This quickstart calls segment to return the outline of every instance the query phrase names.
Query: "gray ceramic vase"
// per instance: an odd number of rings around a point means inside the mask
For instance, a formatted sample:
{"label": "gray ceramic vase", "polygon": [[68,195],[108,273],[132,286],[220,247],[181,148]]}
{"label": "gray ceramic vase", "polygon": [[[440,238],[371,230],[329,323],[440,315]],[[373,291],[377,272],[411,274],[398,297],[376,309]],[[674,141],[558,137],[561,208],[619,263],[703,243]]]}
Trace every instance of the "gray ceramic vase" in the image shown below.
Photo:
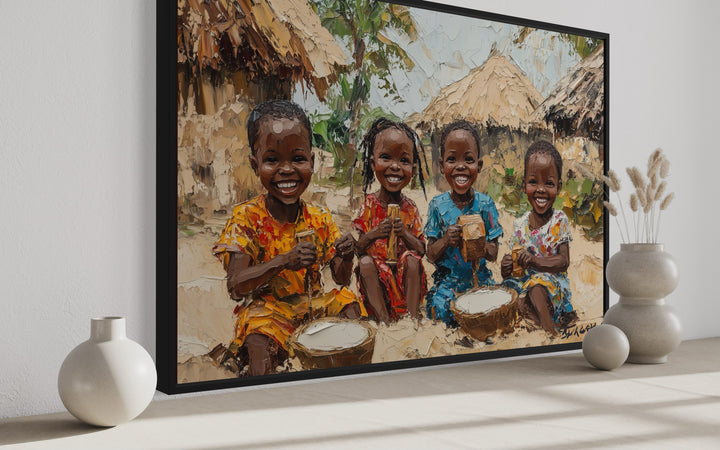
{"label": "gray ceramic vase", "polygon": [[630,351],[627,363],[656,364],[667,362],[668,354],[676,349],[681,340],[682,326],[672,307],[666,304],[665,297],[675,290],[679,279],[677,266],[673,257],[665,251],[662,244],[621,244],[621,250],[611,257],[606,268],[606,278],[611,289],[619,295],[619,302],[611,307],[606,313],[603,322],[620,328],[627,336],[630,346]]}

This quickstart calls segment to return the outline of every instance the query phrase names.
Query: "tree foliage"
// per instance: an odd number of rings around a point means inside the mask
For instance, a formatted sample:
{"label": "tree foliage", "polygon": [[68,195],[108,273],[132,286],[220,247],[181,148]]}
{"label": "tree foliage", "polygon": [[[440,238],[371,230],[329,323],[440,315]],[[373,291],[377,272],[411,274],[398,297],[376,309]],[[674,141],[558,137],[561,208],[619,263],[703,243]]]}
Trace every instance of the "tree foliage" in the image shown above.
{"label": "tree foliage", "polygon": [[407,7],[371,0],[316,0],[313,5],[324,27],[346,45],[353,59],[347,72],[340,75],[328,98],[331,113],[315,116],[314,144],[334,155],[337,181],[343,183],[349,181],[352,176],[350,169],[355,158],[355,147],[357,139],[375,118],[382,116],[394,118],[392,114],[377,108],[370,108],[368,102],[372,88],[379,88],[385,97],[391,97],[391,101],[402,101],[390,72],[392,68],[413,69],[414,63],[400,43],[393,41],[391,29],[406,35],[411,39],[417,38],[417,30]]}
{"label": "tree foliage", "polygon": [[[602,44],[602,40],[583,36],[564,33],[559,34],[560,39],[570,44],[573,51],[582,59],[583,59],[590,55],[596,48]],[[536,28],[526,27],[521,27],[515,37],[514,44],[521,46],[530,35],[537,30]]]}

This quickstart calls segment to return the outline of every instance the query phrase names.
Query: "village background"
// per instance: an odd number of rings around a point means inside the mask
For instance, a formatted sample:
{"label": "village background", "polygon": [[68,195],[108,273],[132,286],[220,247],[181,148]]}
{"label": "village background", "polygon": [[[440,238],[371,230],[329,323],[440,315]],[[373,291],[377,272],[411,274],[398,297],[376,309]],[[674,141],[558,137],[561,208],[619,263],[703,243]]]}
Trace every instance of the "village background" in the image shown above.
{"label": "village background", "polygon": [[[554,141],[564,158],[564,189],[555,206],[564,209],[574,224],[569,274],[574,304],[581,320],[565,337],[550,339],[541,331],[521,326],[511,335],[494,337],[490,343],[464,339],[465,333],[425,319],[419,326],[406,319],[388,327],[379,327],[373,362],[389,361],[580,341],[584,332],[602,319],[602,188],[595,178],[603,171],[603,46],[586,39],[481,20],[362,1],[365,22],[356,20],[344,1],[272,0],[255,4],[179,2],[178,80],[180,85],[178,115],[178,383],[237,376],[218,365],[206,354],[218,344],[228,344],[234,328],[233,303],[227,296],[222,265],[209,252],[234,205],[260,193],[261,187],[250,169],[245,124],[253,105],[270,98],[291,98],[306,107],[314,127],[316,174],[306,199],[328,207],[342,230],[347,230],[361,199],[359,173],[353,173],[354,145],[372,120],[381,115],[391,115],[412,125],[424,140],[430,171],[426,200],[418,186],[405,190],[425,215],[429,199],[448,188],[436,170],[438,133],[444,124],[461,117],[478,124],[485,153],[483,168],[475,187],[496,199],[506,239],[512,230],[512,219],[528,207],[519,190],[523,150],[538,137]],[[501,239],[500,256],[507,251],[506,240]],[[498,263],[489,265],[499,281]],[[286,371],[299,369],[296,359]],[[425,263],[428,278],[434,268]]]}

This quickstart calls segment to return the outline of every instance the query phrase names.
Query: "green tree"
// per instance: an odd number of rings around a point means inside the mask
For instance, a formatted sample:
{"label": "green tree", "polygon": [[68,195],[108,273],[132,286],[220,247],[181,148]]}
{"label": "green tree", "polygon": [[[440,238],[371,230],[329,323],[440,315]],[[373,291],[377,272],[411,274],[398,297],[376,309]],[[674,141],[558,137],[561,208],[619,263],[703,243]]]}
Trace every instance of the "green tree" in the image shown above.
{"label": "green tree", "polygon": [[[560,39],[569,43],[573,51],[582,59],[583,59],[590,55],[598,46],[602,44],[602,40],[583,36],[564,33],[559,33],[558,35]],[[536,28],[528,27],[521,27],[517,33],[513,42],[516,45],[521,46],[529,35],[536,31]]]}
{"label": "green tree", "polygon": [[323,25],[334,35],[347,44],[353,60],[346,73],[340,74],[333,93],[329,97],[328,104],[334,112],[320,117],[314,131],[315,144],[333,153],[335,160],[335,167],[341,182],[350,181],[351,173],[346,173],[354,160],[358,133],[366,126],[367,118],[382,116],[383,112],[369,107],[368,102],[372,85],[371,80],[376,82],[386,97],[391,97],[392,101],[402,101],[390,73],[390,68],[397,67],[409,70],[415,65],[400,44],[391,39],[388,30],[398,30],[413,39],[417,38],[417,30],[407,7],[371,0],[316,0],[313,5]]}

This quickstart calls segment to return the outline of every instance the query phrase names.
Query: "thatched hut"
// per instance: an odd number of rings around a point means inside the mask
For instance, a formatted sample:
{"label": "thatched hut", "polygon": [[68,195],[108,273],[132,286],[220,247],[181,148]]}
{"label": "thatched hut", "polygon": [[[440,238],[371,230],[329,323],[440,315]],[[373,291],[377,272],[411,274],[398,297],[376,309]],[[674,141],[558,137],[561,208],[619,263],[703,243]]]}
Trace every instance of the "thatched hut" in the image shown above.
{"label": "thatched hut", "polygon": [[443,88],[439,93],[422,112],[411,115],[407,120],[409,124],[422,132],[430,135],[432,143],[432,155],[435,184],[442,186],[444,182],[439,174],[437,162],[439,155],[440,131],[443,126],[453,121],[463,119],[477,125],[484,142],[480,145],[488,152],[502,145],[515,141],[518,135],[529,127],[531,114],[543,100],[542,96],[519,67],[506,57],[493,52],[484,64],[474,69],[462,79]]}
{"label": "thatched hut", "polygon": [[237,94],[242,94],[256,101],[261,101],[271,98],[290,98],[293,85],[301,81],[322,99],[329,85],[335,81],[337,70],[346,63],[348,57],[336,43],[332,35],[321,25],[320,20],[306,0],[267,0],[260,2],[249,0],[180,0],[178,4],[177,19],[179,111],[187,111],[189,98],[194,98],[197,113],[212,114],[223,104]]}
{"label": "thatched hut", "polygon": [[306,0],[179,0],[177,14],[178,66],[178,221],[182,224],[208,220],[214,215],[224,216],[234,204],[258,194],[258,184],[248,161],[249,148],[244,125],[251,110],[257,103],[274,98],[291,98],[293,89],[298,81],[322,98],[348,57],[325,28]]}
{"label": "thatched hut", "polygon": [[543,98],[526,75],[510,60],[501,54],[492,54],[484,64],[474,69],[462,79],[443,88],[419,116],[413,115],[409,120],[419,128],[428,131],[440,128],[444,125],[458,119],[464,119],[479,125],[502,126],[513,128],[520,128],[527,125],[529,117],[541,102]]}
{"label": "thatched hut", "polygon": [[532,115],[531,120],[546,124],[560,137],[588,137],[595,141],[602,142],[604,126],[604,47],[600,46],[575,66],[568,75],[560,79],[550,94],[538,107]]}

